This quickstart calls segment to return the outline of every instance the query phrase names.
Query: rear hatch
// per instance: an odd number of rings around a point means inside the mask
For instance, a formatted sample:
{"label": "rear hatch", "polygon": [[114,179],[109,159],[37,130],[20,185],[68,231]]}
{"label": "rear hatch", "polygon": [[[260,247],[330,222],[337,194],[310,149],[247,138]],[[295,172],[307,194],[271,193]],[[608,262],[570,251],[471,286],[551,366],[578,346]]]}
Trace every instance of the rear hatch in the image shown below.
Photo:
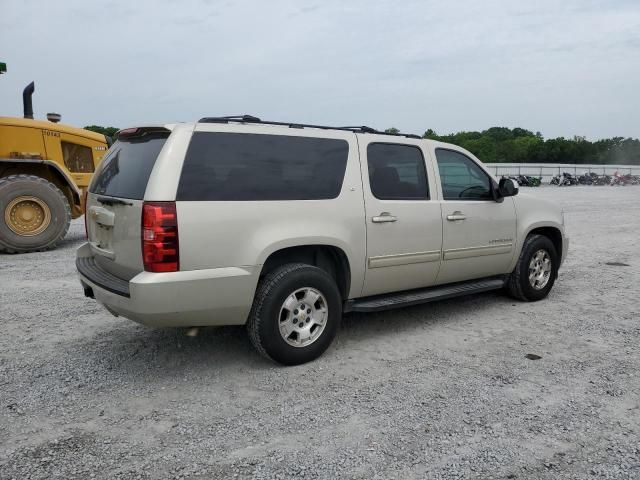
{"label": "rear hatch", "polygon": [[129,280],[144,270],[141,242],[143,200],[149,178],[157,158],[171,132],[161,127],[126,129],[120,132],[118,139],[111,147],[101,163],[90,184],[86,206],[86,223],[88,240],[97,265],[108,272],[122,279]]}

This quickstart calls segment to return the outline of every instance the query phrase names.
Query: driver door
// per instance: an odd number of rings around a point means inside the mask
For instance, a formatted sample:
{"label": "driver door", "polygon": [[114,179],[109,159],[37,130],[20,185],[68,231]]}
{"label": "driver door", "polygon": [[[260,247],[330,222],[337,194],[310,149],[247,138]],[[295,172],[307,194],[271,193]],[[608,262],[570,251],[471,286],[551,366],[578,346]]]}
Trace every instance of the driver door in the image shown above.
{"label": "driver door", "polygon": [[462,152],[451,149],[435,148],[435,155],[440,176],[443,231],[443,258],[436,284],[442,284],[508,273],[513,256],[516,238],[516,216],[513,198],[508,197],[499,202],[494,200],[492,190],[494,183],[488,173],[472,159]]}

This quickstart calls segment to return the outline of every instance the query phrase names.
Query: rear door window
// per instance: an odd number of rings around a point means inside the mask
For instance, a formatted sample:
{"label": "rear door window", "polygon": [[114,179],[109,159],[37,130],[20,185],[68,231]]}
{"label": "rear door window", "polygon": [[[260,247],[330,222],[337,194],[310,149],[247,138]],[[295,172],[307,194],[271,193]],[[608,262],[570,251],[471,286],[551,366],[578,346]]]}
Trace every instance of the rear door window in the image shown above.
{"label": "rear door window", "polygon": [[176,200],[185,201],[242,201],[275,200],[312,200],[336,198],[341,190],[346,167],[349,147],[347,141],[338,139],[276,135],[209,132],[195,132],[193,136],[184,162]]}
{"label": "rear door window", "polygon": [[429,199],[427,179],[424,160],[421,150],[416,146],[382,143],[371,143],[367,148],[367,158],[369,178],[372,194],[380,200],[424,200]]}
{"label": "rear door window", "polygon": [[142,200],[144,195],[149,177],[158,155],[170,133],[169,132],[147,134],[140,137],[134,137],[118,140],[110,149],[100,165],[98,171],[94,176],[90,186],[89,191],[96,194],[124,198]]}

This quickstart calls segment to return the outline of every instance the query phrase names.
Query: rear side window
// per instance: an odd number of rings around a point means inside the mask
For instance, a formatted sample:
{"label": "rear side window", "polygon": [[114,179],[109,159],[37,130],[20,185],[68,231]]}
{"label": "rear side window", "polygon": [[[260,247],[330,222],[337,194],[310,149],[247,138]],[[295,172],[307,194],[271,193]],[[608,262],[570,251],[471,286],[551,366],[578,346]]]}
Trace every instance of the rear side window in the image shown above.
{"label": "rear side window", "polygon": [[421,150],[415,146],[381,143],[370,143],[367,149],[367,159],[370,184],[373,195],[377,198],[383,200],[425,200],[429,198],[428,187],[424,160]]}
{"label": "rear side window", "polygon": [[275,135],[197,132],[193,136],[185,159],[177,193],[177,201],[244,201],[267,200],[311,200],[336,198],[341,191],[348,155],[348,144],[345,140],[321,138]]}
{"label": "rear side window", "polygon": [[99,167],[98,171],[94,176],[88,191],[95,194],[139,200],[143,199],[149,177],[155,163],[156,159],[170,132],[166,133],[159,133],[147,134],[141,137],[135,137],[119,140],[111,147]]}
{"label": "rear side window", "polygon": [[94,171],[94,167],[92,151],[90,147],[62,141],[61,144],[64,162],[69,171],[75,173],[90,173]]}

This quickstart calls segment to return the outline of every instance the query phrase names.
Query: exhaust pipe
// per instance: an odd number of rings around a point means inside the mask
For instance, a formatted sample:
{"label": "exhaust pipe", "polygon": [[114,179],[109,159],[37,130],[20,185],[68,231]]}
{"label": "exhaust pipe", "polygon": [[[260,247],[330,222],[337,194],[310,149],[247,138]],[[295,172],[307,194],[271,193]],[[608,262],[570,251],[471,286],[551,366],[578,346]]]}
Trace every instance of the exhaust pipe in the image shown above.
{"label": "exhaust pipe", "polygon": [[23,91],[23,106],[24,118],[33,119],[33,115],[32,96],[35,89],[34,82],[29,83]]}

